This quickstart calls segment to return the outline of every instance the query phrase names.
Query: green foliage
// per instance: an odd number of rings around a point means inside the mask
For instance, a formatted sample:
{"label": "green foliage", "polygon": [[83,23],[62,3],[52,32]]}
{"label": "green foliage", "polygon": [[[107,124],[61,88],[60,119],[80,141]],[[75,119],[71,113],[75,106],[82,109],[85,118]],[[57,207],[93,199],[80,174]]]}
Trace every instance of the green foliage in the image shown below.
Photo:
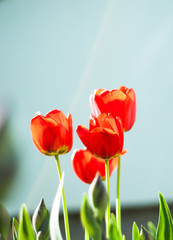
{"label": "green foliage", "polygon": [[101,226],[95,217],[93,211],[90,206],[88,202],[87,196],[85,195],[84,194],[83,201],[81,209],[81,220],[84,227],[92,238],[95,240],[101,240],[102,232]]}
{"label": "green foliage", "polygon": [[89,190],[89,194],[90,203],[87,198],[86,194],[84,195],[81,209],[81,219],[83,226],[90,236],[91,237],[95,240],[101,240],[104,233],[102,231],[102,224],[107,206],[108,202],[108,196],[104,185],[100,178],[99,174],[97,174],[90,186]]}
{"label": "green foliage", "polygon": [[135,222],[133,224],[132,237],[133,240],[140,240],[140,237],[139,230]]}
{"label": "green foliage", "polygon": [[14,218],[13,217],[12,228],[13,240],[18,240],[18,239],[19,225],[16,219]]}
{"label": "green foliage", "polygon": [[45,205],[43,197],[40,202],[33,215],[32,221],[35,232],[37,236],[38,239],[39,237],[39,240],[48,240],[50,235],[49,230],[49,213]]}
{"label": "green foliage", "polygon": [[114,215],[115,214],[111,214],[109,224],[108,230],[109,232],[109,239],[112,240],[121,240],[123,239],[121,234],[117,226],[116,219]]}
{"label": "green foliage", "polygon": [[164,198],[161,193],[159,193],[160,205],[159,221],[158,224],[156,236],[156,240],[165,240],[170,239],[168,240],[173,240],[173,223],[169,208]]}
{"label": "green foliage", "polygon": [[[62,176],[54,202],[51,210],[50,223],[49,220],[49,213],[46,207],[43,198],[40,202],[33,215],[32,221],[33,225],[32,227],[31,220],[26,207],[24,204],[22,205],[19,218],[19,222],[13,217],[12,224],[12,230],[13,240],[50,240],[49,228],[50,226],[51,240],[62,240],[59,224],[59,216],[60,202],[61,198],[64,179],[64,173]],[[84,228],[89,235],[87,238],[85,238],[89,240],[89,236],[94,240],[99,240],[106,239],[103,237],[104,233],[102,227],[103,218],[107,205],[108,197],[106,191],[102,182],[97,175],[94,181],[91,185],[89,190],[90,202],[89,202],[86,194],[84,195],[81,210],[81,220]],[[158,225],[156,230],[155,225],[151,222],[147,222],[148,230],[142,226],[140,232],[135,222],[133,223],[132,236],[132,240],[173,240],[173,222],[171,214],[168,206],[164,198],[161,193],[159,193],[160,205],[160,209]],[[7,212],[4,207],[0,204],[0,240],[6,240],[7,238],[10,226],[10,218]],[[125,240],[125,236],[121,234],[117,226],[117,222],[114,214],[111,214],[108,229],[109,240]]]}
{"label": "green foliage", "polygon": [[21,208],[19,222],[18,236],[18,240],[34,240],[36,239],[35,236],[32,226],[30,218],[28,213],[27,210],[26,206],[23,204]]}
{"label": "green foliage", "polygon": [[148,230],[150,234],[152,237],[152,239],[156,239],[156,232],[157,230],[155,225],[150,221],[147,223],[148,229]]}
{"label": "green foliage", "polygon": [[9,233],[10,225],[10,218],[7,211],[6,210],[4,206],[0,203],[0,240],[3,239],[7,239],[8,233]]}
{"label": "green foliage", "polygon": [[133,226],[132,239],[135,240],[155,240],[155,239],[147,229],[145,229],[142,225],[141,228],[140,233],[139,230],[135,222],[134,221]]}
{"label": "green foliage", "polygon": [[172,217],[170,213],[170,211],[165,199],[164,198],[161,193],[159,193],[160,205],[160,209],[158,226],[156,230],[156,228],[155,226],[152,222],[148,222],[148,230],[141,226],[141,229],[140,234],[136,223],[133,224],[133,240],[173,240],[173,222]]}

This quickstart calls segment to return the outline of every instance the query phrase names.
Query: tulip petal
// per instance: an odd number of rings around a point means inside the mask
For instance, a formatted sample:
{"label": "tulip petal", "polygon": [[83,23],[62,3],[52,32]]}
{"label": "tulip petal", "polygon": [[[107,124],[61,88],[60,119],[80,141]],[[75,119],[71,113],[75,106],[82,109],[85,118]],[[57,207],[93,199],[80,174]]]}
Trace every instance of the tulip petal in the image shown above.
{"label": "tulip petal", "polygon": [[[93,180],[98,171],[103,180],[105,180],[105,162],[103,159],[95,157],[89,150],[85,149],[76,149],[78,150],[74,150],[72,157],[72,165],[75,172],[79,179],[86,183],[91,183]],[[109,175],[111,176],[112,173],[116,168],[118,164],[118,158],[113,158],[115,159],[110,159],[109,164]]]}
{"label": "tulip petal", "polygon": [[105,159],[109,159],[113,157],[118,153],[119,149],[119,136],[114,132],[110,129],[99,127],[101,128],[96,128],[91,131],[88,136],[88,140],[87,145],[85,145],[89,150],[93,154],[97,156]]}
{"label": "tulip petal", "polygon": [[88,139],[89,131],[85,126],[82,125],[78,126],[78,127],[76,131],[79,137],[84,145],[87,146],[89,142],[88,143]]}

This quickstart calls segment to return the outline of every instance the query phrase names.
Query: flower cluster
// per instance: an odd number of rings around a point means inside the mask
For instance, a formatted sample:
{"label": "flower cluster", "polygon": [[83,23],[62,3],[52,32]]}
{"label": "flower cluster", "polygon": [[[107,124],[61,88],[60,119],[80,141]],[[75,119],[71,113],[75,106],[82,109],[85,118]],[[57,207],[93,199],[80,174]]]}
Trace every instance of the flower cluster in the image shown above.
{"label": "flower cluster", "polygon": [[[131,129],[134,123],[136,115],[136,98],[134,90],[121,86],[119,90],[115,89],[111,91],[104,89],[97,89],[90,97],[90,103],[92,111],[89,121],[89,129],[81,125],[77,129],[77,133],[83,144],[85,145],[86,149],[82,149],[74,150],[72,158],[72,164],[75,172],[81,180],[87,183],[91,183],[98,171],[103,179],[105,179],[105,164],[104,159],[109,159],[110,176],[117,166],[117,156],[123,153],[124,131],[127,131]],[[39,151],[47,155],[54,156],[66,153],[70,151],[72,147],[73,136],[72,125],[72,118],[70,114],[67,119],[60,110],[53,110],[46,115],[45,117],[39,114],[31,120],[31,129],[33,141]]]}

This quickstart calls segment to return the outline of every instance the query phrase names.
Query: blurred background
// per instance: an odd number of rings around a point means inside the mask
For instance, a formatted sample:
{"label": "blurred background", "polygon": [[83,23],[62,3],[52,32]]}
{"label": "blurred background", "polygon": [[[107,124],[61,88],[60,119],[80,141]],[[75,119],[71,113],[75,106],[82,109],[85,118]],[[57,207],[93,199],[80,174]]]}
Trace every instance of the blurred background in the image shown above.
{"label": "blurred background", "polygon": [[[151,218],[157,212],[158,196],[159,191],[163,194],[169,204],[173,203],[173,193],[172,189],[173,175],[173,158],[171,152],[173,145],[172,137],[173,133],[173,91],[173,4],[171,0],[163,1],[149,0],[141,1],[133,0],[129,1],[109,0],[68,0],[64,1],[56,0],[0,0],[0,200],[11,215],[18,215],[21,204],[25,202],[30,212],[34,210],[43,196],[47,207],[51,207],[59,181],[54,158],[42,155],[33,144],[30,129],[30,121],[38,110],[44,115],[55,108],[60,109],[66,114],[71,113],[73,118],[74,134],[74,142],[73,149],[83,147],[76,134],[76,129],[79,124],[87,126],[90,113],[89,96],[96,88],[106,88],[110,90],[124,85],[135,90],[137,98],[137,116],[135,124],[131,131],[125,133],[125,149],[128,149],[128,153],[122,157],[121,172],[121,195],[122,207],[128,221],[135,220],[135,211],[147,208]],[[78,179],[72,169],[71,160],[72,151],[60,158],[61,167],[65,174],[65,188],[68,208],[71,216],[78,214],[83,193],[88,191],[88,186]],[[110,178],[112,207],[115,205],[116,187],[116,171]],[[154,214],[151,209],[156,209]],[[144,223],[139,221],[139,226]]]}

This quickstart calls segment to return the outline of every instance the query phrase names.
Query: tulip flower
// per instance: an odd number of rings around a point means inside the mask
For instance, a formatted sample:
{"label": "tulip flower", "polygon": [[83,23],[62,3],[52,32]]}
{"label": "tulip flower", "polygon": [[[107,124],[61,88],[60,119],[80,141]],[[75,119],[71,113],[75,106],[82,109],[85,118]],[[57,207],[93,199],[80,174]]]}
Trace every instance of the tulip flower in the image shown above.
{"label": "tulip flower", "polygon": [[62,111],[58,110],[54,110],[50,112],[45,116],[39,115],[38,115],[34,117],[31,121],[31,129],[33,142],[40,152],[46,155],[53,156],[66,153],[70,151],[72,147],[73,139],[72,120],[72,116],[69,114],[68,118],[64,115]]}
{"label": "tulip flower", "polygon": [[136,115],[136,97],[135,92],[132,88],[130,89],[126,87],[123,86],[119,88],[121,89],[115,89],[111,91],[104,89],[99,89],[94,92],[94,94],[91,94],[90,99],[90,103],[92,111],[93,114],[97,116],[101,113],[110,113],[115,117],[119,116],[122,122],[123,130],[123,131],[127,131],[131,129],[135,121]]}
{"label": "tulip flower", "polygon": [[[104,179],[105,181],[105,160],[100,158],[95,157],[89,150],[85,149],[75,149],[72,156],[72,165],[75,172],[79,179],[86,183],[91,183],[95,177],[95,176],[98,171],[101,177],[103,181]],[[114,158],[109,160],[109,177],[110,177],[112,173],[116,168],[118,164],[118,157]]]}
{"label": "tulip flower", "polygon": [[77,131],[77,133],[83,143],[88,150],[97,157],[101,158],[106,159],[114,158],[116,155],[121,153],[123,148],[124,136],[121,124],[121,122],[119,118],[115,118],[110,114],[102,113],[104,114],[100,114],[97,118],[96,116],[91,116],[90,119],[89,125],[89,129],[88,129],[84,126],[78,126]]}

